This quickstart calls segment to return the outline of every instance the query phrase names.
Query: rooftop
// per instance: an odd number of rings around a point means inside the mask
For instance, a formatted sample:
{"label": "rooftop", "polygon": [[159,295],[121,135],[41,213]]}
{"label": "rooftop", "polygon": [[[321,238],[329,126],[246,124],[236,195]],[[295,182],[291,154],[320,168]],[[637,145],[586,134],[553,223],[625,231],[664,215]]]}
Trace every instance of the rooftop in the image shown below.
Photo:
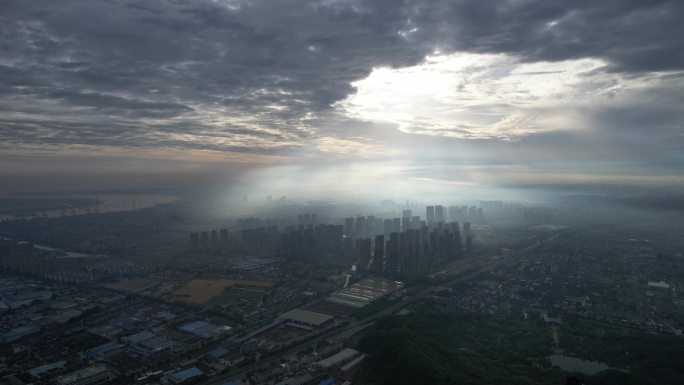
{"label": "rooftop", "polygon": [[39,377],[43,374],[51,371],[55,369],[63,369],[67,361],[59,361],[35,367],[27,371],[31,376],[35,377]]}
{"label": "rooftop", "polygon": [[134,344],[140,343],[150,339],[156,337],[156,334],[149,331],[142,331],[135,334],[125,337],[122,338],[122,340],[129,343]]}
{"label": "rooftop", "polygon": [[360,353],[356,349],[346,348],[334,355],[319,361],[315,364],[320,367],[323,368],[328,368],[339,364],[353,357]]}
{"label": "rooftop", "polygon": [[232,328],[228,326],[218,326],[212,323],[204,321],[196,321],[184,325],[180,327],[180,329],[191,334],[204,338],[207,338],[218,335],[223,334],[231,330]]}
{"label": "rooftop", "polygon": [[175,382],[182,382],[194,377],[200,376],[204,374],[201,370],[196,367],[190,367],[190,368],[174,372],[170,374],[171,379]]}
{"label": "rooftop", "polygon": [[120,351],[122,346],[115,342],[110,342],[91,348],[86,352],[91,356],[106,356],[116,352]]}
{"label": "rooftop", "polygon": [[77,381],[81,381],[86,378],[102,374],[110,371],[105,365],[98,364],[74,371],[60,377],[58,381],[61,384],[71,384]]}
{"label": "rooftop", "polygon": [[278,318],[285,319],[290,321],[312,325],[316,326],[320,326],[334,317],[327,314],[319,313],[301,309],[294,309],[283,314]]}
{"label": "rooftop", "polygon": [[225,347],[219,347],[207,353],[207,355],[213,358],[219,358],[225,355],[231,351]]}

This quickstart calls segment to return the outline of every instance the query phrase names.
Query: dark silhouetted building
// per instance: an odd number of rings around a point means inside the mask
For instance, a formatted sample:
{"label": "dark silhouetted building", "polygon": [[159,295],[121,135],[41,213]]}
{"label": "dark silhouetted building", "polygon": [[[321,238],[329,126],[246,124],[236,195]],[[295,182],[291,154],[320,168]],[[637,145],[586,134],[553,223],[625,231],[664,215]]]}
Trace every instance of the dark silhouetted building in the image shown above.
{"label": "dark silhouetted building", "polygon": [[384,255],[385,257],[384,248],[385,246],[384,241],[384,235],[377,235],[375,238],[375,247],[373,256],[372,269],[374,273],[381,274],[384,272]]}
{"label": "dark silhouetted building", "polygon": [[356,259],[358,262],[358,267],[362,270],[368,270],[371,258],[371,239],[367,238],[368,239],[357,239],[355,244],[356,254]]}
{"label": "dark silhouetted building", "polygon": [[383,222],[383,234],[387,236],[392,232],[392,220],[390,219],[384,219]]}
{"label": "dark silhouetted building", "polygon": [[435,207],[433,206],[427,206],[426,209],[426,220],[428,223],[429,224],[433,223],[435,220]]}
{"label": "dark silhouetted building", "polygon": [[352,235],[354,230],[354,219],[353,217],[349,217],[344,219],[344,234],[347,235]]}
{"label": "dark silhouetted building", "polygon": [[435,206],[434,207],[434,217],[436,222],[442,222],[445,220],[444,215],[444,207],[441,205],[437,205]]}
{"label": "dark silhouetted building", "polygon": [[191,232],[193,233],[190,233],[189,242],[190,249],[193,251],[199,251],[200,247],[199,233],[195,232]]}

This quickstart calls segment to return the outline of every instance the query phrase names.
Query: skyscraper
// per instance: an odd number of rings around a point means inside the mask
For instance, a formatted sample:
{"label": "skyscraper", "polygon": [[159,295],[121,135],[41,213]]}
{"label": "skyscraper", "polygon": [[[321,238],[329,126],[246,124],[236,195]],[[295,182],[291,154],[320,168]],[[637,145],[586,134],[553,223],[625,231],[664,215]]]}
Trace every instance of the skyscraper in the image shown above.
{"label": "skyscraper", "polygon": [[228,242],[229,244],[228,237],[228,230],[224,228],[220,230],[220,246],[221,254],[227,254],[228,252]]}
{"label": "skyscraper", "polygon": [[387,242],[386,247],[387,256],[386,261],[385,274],[390,277],[396,277],[399,271],[399,251],[400,247],[399,242],[399,232],[393,232],[390,234],[390,238]]}
{"label": "skyscraper", "polygon": [[211,230],[211,253],[214,254],[218,254],[219,248],[219,243],[218,234],[216,230]]}
{"label": "skyscraper", "polygon": [[385,257],[384,248],[385,244],[384,243],[384,235],[377,235],[375,238],[375,248],[373,256],[372,269],[374,273],[378,274],[382,274],[384,270],[384,255]]}
{"label": "skyscraper", "polygon": [[377,230],[377,221],[375,216],[371,215],[369,215],[366,219],[366,233],[370,235],[372,235],[376,234]]}
{"label": "skyscraper", "polygon": [[401,218],[393,218],[392,221],[392,232],[400,232],[401,230]]}
{"label": "skyscraper", "polygon": [[444,207],[441,205],[437,205],[433,207],[435,212],[434,214],[435,218],[435,221],[439,222],[443,222],[445,220],[444,215]]}
{"label": "skyscraper", "polygon": [[463,232],[465,237],[466,251],[469,251],[468,252],[472,250],[472,236],[470,222],[467,222],[463,223]]}
{"label": "skyscraper", "polygon": [[405,217],[405,216],[401,218],[401,229],[404,231],[411,228],[411,217]]}
{"label": "skyscraper", "polygon": [[458,206],[449,206],[448,209],[448,219],[452,221],[457,220],[458,218]]}
{"label": "skyscraper", "polygon": [[191,233],[190,234],[190,249],[193,251],[199,251],[199,235],[197,232],[193,232]]}
{"label": "skyscraper", "polygon": [[357,234],[361,235],[366,233],[366,219],[364,216],[360,216],[356,218],[356,234]]}
{"label": "skyscraper", "polygon": [[435,207],[433,206],[427,206],[426,209],[426,219],[429,225],[435,221]]}
{"label": "skyscraper", "polygon": [[352,235],[352,234],[354,230],[354,219],[353,217],[349,217],[344,219],[344,231],[345,235]]}
{"label": "skyscraper", "polygon": [[384,219],[383,222],[383,234],[387,236],[392,232],[392,219]]}
{"label": "skyscraper", "polygon": [[203,253],[208,253],[209,251],[209,233],[206,231],[202,231],[201,236],[201,248]]}
{"label": "skyscraper", "polygon": [[421,227],[421,223],[420,216],[413,216],[411,219],[411,228],[415,229],[419,229]]}
{"label": "skyscraper", "polygon": [[357,239],[355,247],[356,251],[356,257],[358,264],[359,269],[364,270],[368,270],[371,257],[371,239]]}

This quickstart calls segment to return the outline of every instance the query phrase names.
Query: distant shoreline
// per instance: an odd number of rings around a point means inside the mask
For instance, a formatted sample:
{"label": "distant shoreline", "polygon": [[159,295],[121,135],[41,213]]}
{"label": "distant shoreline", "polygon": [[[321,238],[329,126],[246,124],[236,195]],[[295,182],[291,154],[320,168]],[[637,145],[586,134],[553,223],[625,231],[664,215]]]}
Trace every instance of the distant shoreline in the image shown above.
{"label": "distant shoreline", "polygon": [[52,208],[45,210],[39,207],[33,210],[29,208],[25,209],[26,214],[18,214],[4,213],[0,211],[0,221],[8,221],[43,218],[55,218],[78,215],[116,212],[125,211],[133,211],[156,206],[162,204],[167,204],[179,201],[180,197],[169,195],[141,194],[75,194],[71,195],[42,195],[35,198],[38,205],[42,199],[66,199],[78,198],[93,199],[98,203],[76,207]]}

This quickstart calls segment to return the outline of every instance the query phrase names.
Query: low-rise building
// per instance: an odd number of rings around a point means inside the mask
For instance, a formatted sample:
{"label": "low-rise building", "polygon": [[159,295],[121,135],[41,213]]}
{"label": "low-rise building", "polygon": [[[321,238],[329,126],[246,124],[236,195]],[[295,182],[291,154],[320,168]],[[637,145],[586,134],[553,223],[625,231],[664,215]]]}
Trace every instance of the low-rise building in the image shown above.
{"label": "low-rise building", "polygon": [[88,385],[105,383],[116,378],[116,374],[108,367],[102,364],[94,365],[71,372],[58,378],[58,384],[63,385]]}
{"label": "low-rise building", "polygon": [[90,349],[86,352],[89,358],[100,360],[105,360],[122,352],[122,345],[118,344],[114,342],[109,342],[104,344],[94,347]]}
{"label": "low-rise building", "polygon": [[213,324],[214,323],[203,321],[196,321],[184,325],[179,328],[186,332],[198,337],[207,339],[219,336],[229,332],[232,328],[230,326],[222,325],[221,326]]}
{"label": "low-rise building", "polygon": [[162,382],[166,384],[177,384],[188,383],[195,380],[200,379],[204,374],[201,370],[194,366],[189,368],[180,370],[173,371],[168,373],[162,378]]}
{"label": "low-rise building", "polygon": [[342,365],[348,362],[360,354],[356,349],[346,348],[331,356],[321,360],[315,363],[315,366],[321,369],[329,369],[333,367]]}
{"label": "low-rise building", "polygon": [[0,342],[8,343],[16,341],[27,336],[35,334],[40,332],[40,328],[34,325],[25,325],[0,333]]}
{"label": "low-rise building", "polygon": [[301,309],[294,309],[282,314],[279,318],[285,320],[287,325],[310,330],[323,325],[332,320],[334,317],[330,315]]}

